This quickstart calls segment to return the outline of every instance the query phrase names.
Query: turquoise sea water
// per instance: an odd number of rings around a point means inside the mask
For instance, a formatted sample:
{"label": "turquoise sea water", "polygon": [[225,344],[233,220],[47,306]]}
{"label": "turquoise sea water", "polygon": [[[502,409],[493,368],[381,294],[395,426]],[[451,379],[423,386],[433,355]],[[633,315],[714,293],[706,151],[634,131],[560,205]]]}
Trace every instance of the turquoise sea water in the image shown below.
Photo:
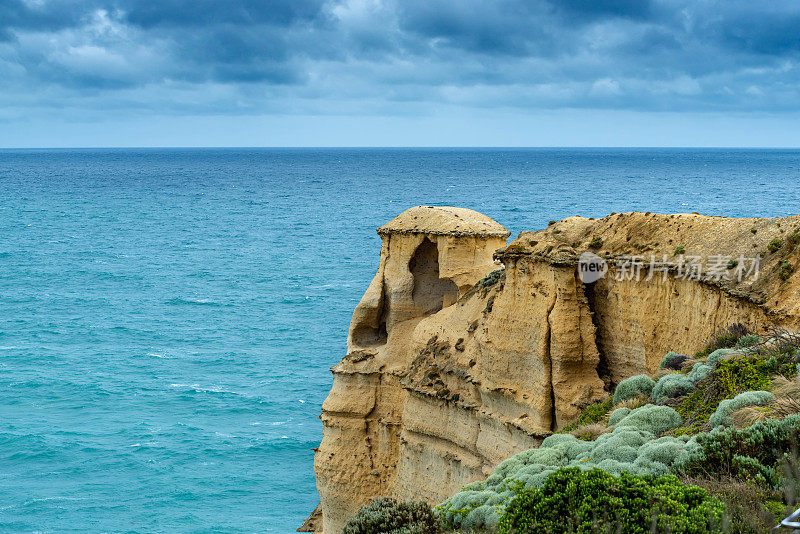
{"label": "turquoise sea water", "polygon": [[234,150],[0,150],[0,532],[292,532],[318,502],[312,470],[313,451],[322,437],[318,413],[332,381],[328,369],[344,355],[347,326],[353,309],[377,268],[379,241],[374,229],[407,207],[420,204],[463,206],[481,211],[517,233],[573,214],[600,217],[614,211],[693,212],[734,216],[777,216],[800,212],[800,152],[751,150]]}

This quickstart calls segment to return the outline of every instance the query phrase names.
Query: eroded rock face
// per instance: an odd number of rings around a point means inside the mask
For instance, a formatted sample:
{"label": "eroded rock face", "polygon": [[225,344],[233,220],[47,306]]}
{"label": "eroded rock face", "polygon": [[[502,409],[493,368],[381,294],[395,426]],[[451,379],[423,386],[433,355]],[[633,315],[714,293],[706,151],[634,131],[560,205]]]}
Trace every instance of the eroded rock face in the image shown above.
{"label": "eroded rock face", "polygon": [[[376,275],[354,313],[348,340],[348,355],[332,369],[335,381],[323,408],[324,437],[314,461],[325,533],[339,533],[347,520],[369,499],[382,495],[439,503],[470,481],[485,478],[498,463],[516,453],[539,445],[542,439],[576,416],[580,409],[606,395],[610,387],[629,376],[654,371],[668,349],[690,354],[701,348],[715,330],[738,321],[758,330],[769,324],[797,326],[800,313],[797,275],[779,277],[782,261],[796,267],[800,250],[788,245],[767,254],[767,243],[800,229],[800,216],[780,219],[731,219],[693,215],[615,214],[600,220],[571,217],[538,232],[524,232],[506,247],[507,230],[489,218],[467,209],[419,207],[408,210],[378,230],[382,238],[381,261]],[[653,253],[673,258],[681,245],[687,254],[740,256],[766,253],[758,280],[684,280],[671,273],[646,280],[615,280],[617,258],[625,254]],[[576,268],[579,253],[590,248],[612,264],[606,277],[592,284],[582,284]]]}
{"label": "eroded rock face", "polygon": [[[480,279],[499,266],[493,261],[493,251],[505,245],[509,232],[499,224],[476,212],[461,208],[418,207],[409,209],[378,230],[383,242],[378,271],[354,312],[348,338],[348,356],[332,369],[334,382],[331,392],[323,405],[323,440],[315,456],[315,468],[325,531],[339,533],[347,519],[370,497],[395,494],[402,437],[404,407],[410,395],[400,382],[416,353],[412,348],[415,329],[419,322],[449,308]],[[454,478],[460,480],[469,475],[465,473]]]}

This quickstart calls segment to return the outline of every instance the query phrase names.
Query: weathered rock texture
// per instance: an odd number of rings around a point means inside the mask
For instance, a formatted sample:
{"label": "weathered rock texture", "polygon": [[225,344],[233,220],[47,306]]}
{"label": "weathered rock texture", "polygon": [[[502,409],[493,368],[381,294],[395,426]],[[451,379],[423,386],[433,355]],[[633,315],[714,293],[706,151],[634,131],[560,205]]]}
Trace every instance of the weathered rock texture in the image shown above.
{"label": "weathered rock texture", "polygon": [[[610,388],[627,376],[654,371],[668,349],[690,354],[701,348],[715,330],[738,321],[760,330],[768,325],[797,326],[800,315],[799,274],[786,275],[788,266],[797,266],[800,248],[790,236],[800,230],[800,216],[775,219],[734,219],[696,215],[614,214],[600,220],[571,217],[537,232],[524,232],[506,247],[507,230],[492,220],[469,209],[418,207],[408,210],[378,230],[383,240],[379,270],[352,316],[346,357],[332,369],[335,382],[322,410],[324,437],[314,459],[325,534],[339,533],[347,519],[369,498],[384,496],[440,502],[471,481],[483,478],[504,458],[538,445],[545,436],[575,417],[581,408],[607,395]],[[640,280],[616,281],[621,255],[664,256],[675,262],[675,248],[683,246],[686,255],[712,256],[750,257],[763,254],[759,277],[736,281],[734,265],[724,273],[735,280],[689,280],[659,273],[647,280],[648,268],[643,268]],[[577,272],[578,255],[590,248],[612,264],[606,277],[592,284],[582,284]],[[777,252],[766,251],[772,239],[784,240]]]}

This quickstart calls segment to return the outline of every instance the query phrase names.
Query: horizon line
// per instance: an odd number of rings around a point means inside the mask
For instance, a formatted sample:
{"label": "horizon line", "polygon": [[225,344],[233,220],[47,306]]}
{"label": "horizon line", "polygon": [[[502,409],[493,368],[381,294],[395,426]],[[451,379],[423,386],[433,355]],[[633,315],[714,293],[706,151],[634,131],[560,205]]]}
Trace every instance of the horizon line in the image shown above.
{"label": "horizon line", "polygon": [[508,146],[478,145],[425,145],[413,146],[391,145],[255,145],[188,145],[182,146],[168,145],[133,146],[117,145],[103,146],[88,145],[84,146],[12,146],[0,147],[0,151],[19,150],[111,150],[115,149],[144,150],[169,149],[176,150],[207,149],[308,149],[349,150],[357,149],[372,150],[387,149],[408,150],[412,149],[421,150],[468,149],[477,150],[538,150],[559,149],[580,150],[613,149],[620,150],[627,149],[642,150],[663,149],[686,150],[800,150],[800,146],[775,146],[709,145],[688,146],[674,145],[639,145],[633,146],[617,145],[544,145],[534,146],[512,145]]}

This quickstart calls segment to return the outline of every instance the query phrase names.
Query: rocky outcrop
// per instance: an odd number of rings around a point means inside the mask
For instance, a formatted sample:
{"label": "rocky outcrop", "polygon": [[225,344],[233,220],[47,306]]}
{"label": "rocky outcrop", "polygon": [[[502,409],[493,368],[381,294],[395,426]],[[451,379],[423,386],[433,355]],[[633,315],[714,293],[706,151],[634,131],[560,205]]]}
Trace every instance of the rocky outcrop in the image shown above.
{"label": "rocky outcrop", "polygon": [[[480,279],[494,269],[493,251],[505,244],[508,232],[496,222],[474,211],[457,208],[417,207],[406,211],[378,230],[382,243],[378,272],[354,312],[348,336],[348,355],[332,369],[334,380],[332,390],[323,405],[323,440],[315,456],[315,470],[321,503],[325,532],[340,532],[345,521],[371,496],[394,494],[404,440],[404,410],[409,394],[401,382],[416,353],[411,348],[414,331],[420,321],[450,307]],[[466,474],[459,474],[453,480],[461,480]]]}
{"label": "rocky outcrop", "polygon": [[[494,221],[469,209],[420,207],[408,210],[378,230],[383,242],[378,273],[353,314],[346,357],[332,369],[335,383],[323,406],[323,440],[314,459],[325,533],[337,533],[364,501],[384,495],[440,502],[472,480],[484,478],[502,459],[534,446],[627,376],[654,371],[665,351],[695,352],[716,329],[739,321],[759,330],[770,324],[797,325],[800,312],[797,275],[790,270],[799,260],[792,235],[800,229],[800,216],[777,219],[733,219],[695,215],[615,214],[600,220],[572,217],[537,232],[524,232],[506,247],[507,231]],[[590,249],[610,264],[606,277],[585,285],[578,274],[579,254]],[[738,262],[762,253],[759,277],[738,278]],[[644,263],[638,280],[627,273],[639,255],[649,260],[651,255],[674,264],[670,269]],[[680,259],[695,254],[706,275],[694,280],[681,271]],[[721,270],[716,256],[731,257]]]}

